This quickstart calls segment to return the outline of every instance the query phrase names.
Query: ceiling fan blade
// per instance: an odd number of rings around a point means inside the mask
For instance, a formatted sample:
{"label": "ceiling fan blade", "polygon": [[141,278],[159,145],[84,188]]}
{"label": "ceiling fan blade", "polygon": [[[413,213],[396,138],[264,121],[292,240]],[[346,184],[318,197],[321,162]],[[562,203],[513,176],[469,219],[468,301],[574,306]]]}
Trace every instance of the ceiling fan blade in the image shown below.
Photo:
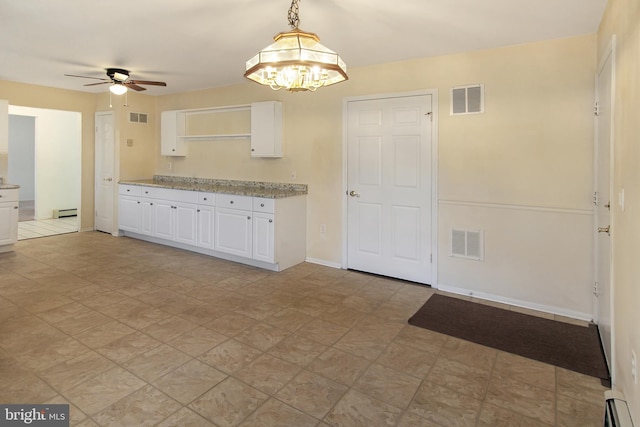
{"label": "ceiling fan blade", "polygon": [[105,84],[112,83],[109,81],[105,81],[101,82],[88,84],[83,85],[85,86],[92,86]]}
{"label": "ceiling fan blade", "polygon": [[147,89],[135,84],[137,82],[130,81],[126,81],[128,82],[121,83],[128,88],[132,89],[136,91],[143,91]]}
{"label": "ceiling fan blade", "polygon": [[64,74],[64,76],[74,77],[83,78],[100,80],[105,81],[110,81],[109,79],[92,77],[86,76],[74,75],[68,74]]}
{"label": "ceiling fan blade", "polygon": [[134,84],[151,85],[162,86],[166,86],[168,85],[164,82],[155,81],[135,80],[133,80],[129,82],[131,82]]}

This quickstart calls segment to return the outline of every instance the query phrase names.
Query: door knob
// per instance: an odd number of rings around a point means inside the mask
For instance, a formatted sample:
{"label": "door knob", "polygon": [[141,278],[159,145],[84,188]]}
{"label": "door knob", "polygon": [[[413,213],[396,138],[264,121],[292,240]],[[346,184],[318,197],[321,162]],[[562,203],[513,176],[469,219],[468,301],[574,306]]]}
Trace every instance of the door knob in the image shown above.
{"label": "door knob", "polygon": [[607,227],[598,227],[598,232],[601,233],[605,233],[610,234],[610,226],[605,226]]}
{"label": "door knob", "polygon": [[351,190],[348,194],[349,196],[354,197],[360,197],[360,195],[353,190]]}
{"label": "door knob", "polygon": [[112,180],[112,178],[107,178],[103,179],[103,181],[111,182]]}

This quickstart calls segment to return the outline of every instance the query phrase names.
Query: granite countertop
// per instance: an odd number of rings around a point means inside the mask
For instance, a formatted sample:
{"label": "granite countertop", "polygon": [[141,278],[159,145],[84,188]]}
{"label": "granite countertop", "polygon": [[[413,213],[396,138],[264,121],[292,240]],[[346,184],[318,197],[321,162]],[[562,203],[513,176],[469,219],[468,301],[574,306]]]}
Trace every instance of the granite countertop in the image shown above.
{"label": "granite countertop", "polygon": [[19,185],[11,184],[6,184],[0,183],[0,190],[11,189],[19,189],[20,187]]}
{"label": "granite countertop", "polygon": [[220,193],[269,198],[282,198],[303,195],[307,194],[307,184],[296,184],[265,182],[210,179],[155,175],[153,179],[143,180],[120,180],[120,184],[147,186],[163,188],[205,192]]}

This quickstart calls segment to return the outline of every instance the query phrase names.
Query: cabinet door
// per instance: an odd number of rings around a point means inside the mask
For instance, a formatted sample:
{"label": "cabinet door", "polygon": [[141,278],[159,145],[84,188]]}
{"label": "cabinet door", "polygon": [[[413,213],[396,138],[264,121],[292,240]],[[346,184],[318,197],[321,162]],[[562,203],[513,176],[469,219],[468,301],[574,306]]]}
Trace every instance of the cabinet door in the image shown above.
{"label": "cabinet door", "polygon": [[282,157],[282,103],[274,101],[269,101],[265,102],[251,103],[251,157]]}
{"label": "cabinet door", "polygon": [[0,245],[13,244],[17,242],[18,216],[18,202],[4,202],[0,204]]}
{"label": "cabinet door", "polygon": [[121,196],[119,199],[118,228],[125,231],[137,232],[136,233],[140,231],[140,211],[141,207],[139,198],[133,197]]}
{"label": "cabinet door", "polygon": [[140,215],[139,232],[142,234],[151,235],[154,233],[155,219],[155,214],[154,201],[151,199],[141,199],[140,204]]}
{"label": "cabinet door", "polygon": [[197,211],[197,246],[210,249],[214,249],[214,208],[211,206],[205,206],[199,205]]}
{"label": "cabinet door", "polygon": [[251,211],[240,210],[225,208],[216,208],[215,213],[214,248],[218,251],[250,258],[252,257],[252,215]]}
{"label": "cabinet door", "polygon": [[196,245],[197,239],[196,235],[197,225],[197,205],[178,202],[174,202],[175,228],[174,239],[178,242],[187,244]]}
{"label": "cabinet door", "polygon": [[161,155],[168,156],[186,156],[186,143],[178,137],[184,134],[184,114],[177,111],[165,111],[161,113]]}
{"label": "cabinet door", "polygon": [[154,235],[157,237],[170,240],[173,240],[174,221],[173,208],[174,204],[172,202],[164,200],[157,200],[154,202],[155,220]]}
{"label": "cabinet door", "polygon": [[265,213],[253,212],[253,259],[272,263],[275,262],[274,255],[274,233],[275,229],[274,224],[274,215]]}

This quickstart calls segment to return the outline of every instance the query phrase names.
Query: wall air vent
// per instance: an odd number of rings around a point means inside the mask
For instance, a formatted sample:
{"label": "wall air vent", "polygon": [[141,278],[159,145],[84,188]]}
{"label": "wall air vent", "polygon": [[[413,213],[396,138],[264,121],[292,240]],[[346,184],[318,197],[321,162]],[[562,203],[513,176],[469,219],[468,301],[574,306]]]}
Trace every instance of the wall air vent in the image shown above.
{"label": "wall air vent", "polygon": [[130,112],[129,115],[129,121],[135,123],[140,123],[147,124],[148,122],[148,114],[146,113],[142,113]]}
{"label": "wall air vent", "polygon": [[477,231],[457,229],[451,229],[451,256],[453,257],[462,258],[481,261],[484,260],[484,231]]}
{"label": "wall air vent", "polygon": [[484,113],[484,84],[476,84],[478,85],[459,86],[451,88],[451,115],[460,115]]}

